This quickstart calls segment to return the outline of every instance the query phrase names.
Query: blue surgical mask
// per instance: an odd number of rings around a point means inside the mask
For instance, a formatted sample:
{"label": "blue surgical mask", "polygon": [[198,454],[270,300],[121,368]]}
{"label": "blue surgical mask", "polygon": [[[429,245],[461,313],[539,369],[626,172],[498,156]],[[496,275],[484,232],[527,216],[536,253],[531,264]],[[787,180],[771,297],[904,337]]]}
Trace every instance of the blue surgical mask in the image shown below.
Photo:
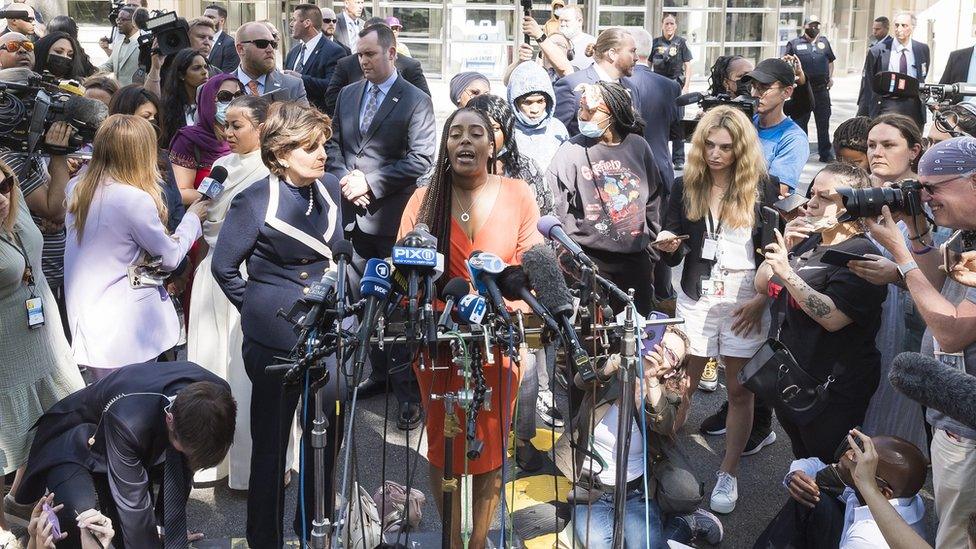
{"label": "blue surgical mask", "polygon": [[226,117],[227,111],[229,107],[230,102],[216,102],[216,108],[215,119],[218,123],[222,124],[226,124]]}
{"label": "blue surgical mask", "polygon": [[598,139],[606,132],[606,128],[601,128],[599,124],[592,121],[584,121],[578,119],[578,124],[580,133],[589,138]]}

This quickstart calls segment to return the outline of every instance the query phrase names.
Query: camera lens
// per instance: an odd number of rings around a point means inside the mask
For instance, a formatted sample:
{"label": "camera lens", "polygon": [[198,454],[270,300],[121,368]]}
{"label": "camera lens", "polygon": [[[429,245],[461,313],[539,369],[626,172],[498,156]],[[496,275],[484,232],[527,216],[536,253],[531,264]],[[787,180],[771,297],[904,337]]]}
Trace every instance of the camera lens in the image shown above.
{"label": "camera lens", "polygon": [[904,199],[901,189],[891,188],[847,188],[836,189],[842,198],[848,217],[853,218],[876,217],[881,215],[882,207],[886,205],[893,211],[899,211],[903,210]]}

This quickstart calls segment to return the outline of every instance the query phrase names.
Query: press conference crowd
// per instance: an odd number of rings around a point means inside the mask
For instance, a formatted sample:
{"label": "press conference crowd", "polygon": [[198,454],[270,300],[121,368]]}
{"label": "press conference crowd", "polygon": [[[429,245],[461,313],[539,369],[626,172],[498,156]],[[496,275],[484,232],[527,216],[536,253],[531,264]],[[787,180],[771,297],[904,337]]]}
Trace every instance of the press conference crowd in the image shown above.
{"label": "press conference crowd", "polygon": [[[433,497],[453,547],[522,546],[504,485],[513,477],[547,470],[568,480],[549,530],[565,548],[717,546],[740,513],[738,471],[772,444],[788,444],[794,460],[780,465],[778,511],[764,528],[746,536],[755,548],[976,548],[976,289],[976,107],[959,96],[936,103],[883,88],[884,77],[929,82],[929,47],[912,39],[916,17],[905,12],[874,20],[855,116],[830,131],[834,53],[814,16],[780,57],[754,60],[727,54],[713,62],[706,92],[690,95],[692,57],[677,14],[665,14],[660,37],[639,28],[610,28],[589,36],[579,5],[553,0],[552,11],[522,18],[522,41],[501,85],[474,71],[451,75],[448,98],[457,107],[438,125],[424,69],[397,38],[404,27],[396,17],[364,18],[362,0],[346,0],[339,11],[306,3],[294,6],[287,28],[252,20],[229,33],[222,4],[180,23],[188,46],[168,53],[144,22],[152,18],[144,0],[115,7],[112,35],[99,42],[108,62],[96,67],[78,40],[78,25],[65,14],[46,20],[30,3],[9,3],[0,42],[0,81],[34,87],[39,77],[88,99],[69,119],[47,124],[38,149],[0,146],[0,494],[0,547],[186,547],[205,536],[187,522],[186,505],[195,482],[247,491],[246,539],[251,548],[279,548],[290,538],[312,540],[315,488],[325,487],[325,515],[359,547],[403,547],[402,533],[418,526],[423,497]],[[397,322],[408,309],[373,295],[393,253],[420,238],[440,257],[436,275],[426,272],[426,298],[453,323],[481,324],[481,316],[464,307],[477,293],[499,319],[515,315],[544,330],[506,355],[489,345],[474,354],[489,403],[468,426],[477,451],[449,434],[471,410],[452,410],[442,395],[469,387],[449,345],[369,344],[383,305]],[[279,364],[303,355],[307,341],[283,311],[314,301],[327,278],[352,311],[361,299],[366,311],[348,315],[368,369],[358,377],[334,354],[320,358],[327,374],[315,394],[328,414],[322,439],[307,386],[284,384]],[[385,398],[389,429],[425,429],[430,486],[404,485],[356,486],[353,506],[343,497],[349,458],[367,460],[354,445],[355,400]],[[633,409],[620,409],[628,356],[587,331],[587,295],[613,287],[595,309],[601,322],[622,322],[630,305],[639,318]],[[698,478],[681,445],[697,431],[723,450],[712,478]],[[942,84],[976,82],[972,47],[951,54]],[[728,401],[696,426],[687,421],[698,391],[714,392],[723,381]],[[812,117],[822,169],[805,181]],[[930,478],[937,529],[927,529],[922,491]],[[284,487],[297,481],[300,492],[294,514],[284,509]],[[489,256],[507,267],[496,277],[476,270]],[[544,452],[533,441],[545,429],[560,434]],[[608,283],[588,290],[582,282],[595,272]],[[450,486],[470,474],[469,494]],[[678,318],[665,329],[643,319]],[[74,148],[84,125],[94,137]],[[789,439],[777,442],[774,417]],[[629,453],[617,452],[627,431]]]}

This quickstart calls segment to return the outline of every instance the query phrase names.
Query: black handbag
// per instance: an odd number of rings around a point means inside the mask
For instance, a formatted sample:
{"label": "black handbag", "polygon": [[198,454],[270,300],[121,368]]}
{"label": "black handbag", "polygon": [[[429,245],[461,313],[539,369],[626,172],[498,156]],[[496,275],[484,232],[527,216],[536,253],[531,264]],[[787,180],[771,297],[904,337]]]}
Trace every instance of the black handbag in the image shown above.
{"label": "black handbag", "polygon": [[[783,323],[779,321],[775,337],[769,337],[750,359],[737,375],[738,382],[752,392],[767,404],[774,406],[778,414],[796,425],[806,426],[822,413],[828,404],[828,393],[830,386],[835,380],[833,373],[822,383],[800,367],[790,351],[778,338]],[[774,305],[774,319],[778,316],[775,312],[777,302],[785,305],[787,292],[784,287]]]}

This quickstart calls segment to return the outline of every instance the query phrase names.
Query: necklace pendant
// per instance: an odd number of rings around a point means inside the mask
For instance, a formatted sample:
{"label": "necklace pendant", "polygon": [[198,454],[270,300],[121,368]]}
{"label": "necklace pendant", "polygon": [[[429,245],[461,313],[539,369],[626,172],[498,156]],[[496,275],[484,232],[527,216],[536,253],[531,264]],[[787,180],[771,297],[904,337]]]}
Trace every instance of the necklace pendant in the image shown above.
{"label": "necklace pendant", "polygon": [[470,219],[470,217],[468,213],[466,212],[461,214],[460,219],[463,222],[467,223]]}

